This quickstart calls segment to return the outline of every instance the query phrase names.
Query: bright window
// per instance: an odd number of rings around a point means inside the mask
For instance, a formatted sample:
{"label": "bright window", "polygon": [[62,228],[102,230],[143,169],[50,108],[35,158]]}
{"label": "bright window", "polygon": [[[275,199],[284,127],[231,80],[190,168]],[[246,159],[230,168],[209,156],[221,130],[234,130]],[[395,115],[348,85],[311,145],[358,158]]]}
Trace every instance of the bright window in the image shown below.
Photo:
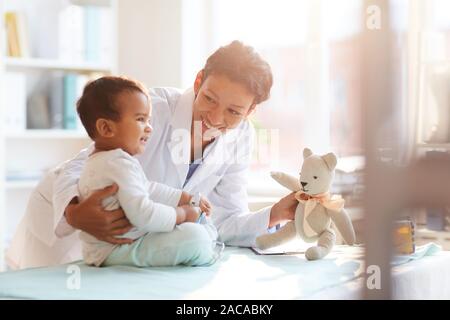
{"label": "bright window", "polygon": [[255,47],[270,64],[274,74],[274,83],[270,100],[259,106],[253,120],[258,131],[252,171],[255,176],[266,175],[269,170],[282,170],[298,174],[302,161],[301,152],[304,147],[309,147],[319,154],[334,150],[340,157],[363,154],[362,143],[360,81],[360,52],[359,43],[362,21],[362,0],[333,1],[287,0],[237,0],[189,1],[185,5],[184,16],[185,24],[184,49],[186,53],[184,59],[186,86],[191,85],[195,72],[199,70],[207,57],[217,48],[236,39]]}

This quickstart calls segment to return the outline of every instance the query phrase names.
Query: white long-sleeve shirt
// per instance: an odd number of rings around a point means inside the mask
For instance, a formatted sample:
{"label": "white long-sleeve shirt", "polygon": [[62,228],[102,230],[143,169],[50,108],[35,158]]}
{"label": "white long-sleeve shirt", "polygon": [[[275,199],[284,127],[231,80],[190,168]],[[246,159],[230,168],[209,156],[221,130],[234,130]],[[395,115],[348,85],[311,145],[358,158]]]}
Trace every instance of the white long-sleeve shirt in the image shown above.
{"label": "white long-sleeve shirt", "polygon": [[[106,210],[111,211],[121,207],[130,222],[135,227],[121,237],[136,239],[147,233],[156,232],[167,232],[173,230],[176,223],[176,215],[175,208],[179,202],[182,191],[159,183],[149,181],[146,177],[139,162],[121,149],[110,150],[91,154],[85,164],[78,183],[78,190],[82,201],[88,197],[95,191],[116,183],[119,188],[116,194],[103,200],[103,205]],[[83,257],[86,263],[98,266],[105,260],[116,246],[99,240],[85,232],[81,232],[82,247]]]}

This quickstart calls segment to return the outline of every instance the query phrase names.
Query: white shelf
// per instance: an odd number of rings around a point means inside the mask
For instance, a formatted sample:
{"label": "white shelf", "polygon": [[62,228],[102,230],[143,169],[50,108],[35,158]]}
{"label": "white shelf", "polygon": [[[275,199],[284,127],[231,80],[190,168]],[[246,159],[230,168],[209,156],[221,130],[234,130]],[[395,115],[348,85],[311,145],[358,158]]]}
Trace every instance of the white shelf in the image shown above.
{"label": "white shelf", "polygon": [[32,189],[37,186],[37,185],[39,181],[37,180],[25,180],[21,181],[6,181],[5,186],[7,191],[10,190],[11,190]]}
{"label": "white shelf", "polygon": [[443,250],[450,250],[450,231],[438,231],[430,230],[422,228],[417,228],[415,232],[415,239],[416,245],[424,245],[428,243],[433,242],[442,246]]}
{"label": "white shelf", "polygon": [[[72,32],[70,28],[58,30],[58,16],[71,2],[81,5],[98,5],[110,7],[110,14],[105,15],[107,19],[111,19],[111,24],[106,23],[101,26],[111,28],[111,48],[99,62],[87,62],[79,60],[25,57],[21,58],[5,56],[5,41],[0,41],[0,271],[4,270],[4,250],[8,244],[8,237],[13,234],[18,222],[25,211],[26,202],[31,192],[38,184],[39,177],[49,170],[65,160],[73,158],[80,150],[88,145],[91,141],[84,129],[76,130],[51,129],[29,130],[14,128],[9,132],[5,132],[1,121],[4,117],[4,92],[6,87],[4,81],[6,72],[15,72],[23,74],[26,78],[26,99],[36,90],[46,96],[56,73],[70,73],[87,75],[91,77],[97,74],[115,74],[117,69],[117,20],[118,0],[98,0],[42,1],[41,6],[30,4],[35,1],[23,0],[8,1],[8,7],[0,0],[0,39],[6,39],[3,17],[6,9],[23,12],[27,18],[32,55],[43,57],[56,57],[59,51],[58,44],[59,34],[70,37]],[[48,15],[48,21],[41,21],[43,13],[46,20]],[[17,179],[7,180],[8,176]]]}
{"label": "white shelf", "polygon": [[34,58],[19,58],[5,57],[4,61],[6,69],[28,69],[47,70],[66,71],[82,73],[112,73],[112,68],[109,66],[102,65],[94,63],[74,63],[66,61],[54,60],[50,59]]}
{"label": "white shelf", "polygon": [[421,65],[423,65],[430,66],[428,65],[435,66],[446,66],[450,65],[450,59],[442,59],[440,60],[424,60],[420,61]]}
{"label": "white shelf", "polygon": [[450,231],[442,230],[441,231],[431,230],[424,228],[417,228],[416,231],[416,235],[418,235],[421,237],[437,238],[441,238],[443,237],[450,241]]}
{"label": "white shelf", "polygon": [[[3,133],[0,127],[0,272],[5,271],[6,267],[5,261],[4,257],[5,257],[6,244],[4,242],[6,235],[7,230],[6,225],[6,218],[4,213],[6,210],[6,195],[4,191],[4,185],[5,185],[3,174],[6,162],[4,157],[5,151],[5,142],[3,138]],[[5,52],[5,47],[6,41],[0,41],[0,120],[4,119],[3,109],[4,99],[4,65],[2,53]],[[5,39],[4,16],[4,1],[0,1],[0,39]]]}
{"label": "white shelf", "polygon": [[88,135],[85,132],[74,130],[46,129],[38,129],[34,130],[30,129],[22,132],[6,133],[6,139],[85,139],[89,139]]}
{"label": "white shelf", "polygon": [[427,149],[441,149],[450,150],[450,143],[421,143],[417,145],[418,148]]}
{"label": "white shelf", "polygon": [[70,0],[71,3],[75,5],[85,5],[102,6],[107,7],[111,6],[111,0]]}

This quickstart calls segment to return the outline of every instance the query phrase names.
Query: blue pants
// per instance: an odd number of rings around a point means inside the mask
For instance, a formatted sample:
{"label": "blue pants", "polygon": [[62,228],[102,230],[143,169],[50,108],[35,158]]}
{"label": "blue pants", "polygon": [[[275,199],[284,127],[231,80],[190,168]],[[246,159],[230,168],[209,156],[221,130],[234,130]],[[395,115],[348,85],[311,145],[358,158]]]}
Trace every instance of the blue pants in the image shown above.
{"label": "blue pants", "polygon": [[217,232],[213,226],[194,223],[184,223],[175,227],[173,231],[147,234],[128,245],[121,245],[115,248],[101,266],[126,265],[141,267],[156,267],[181,265],[196,266],[209,265],[214,263],[218,256],[214,250],[217,237]]}

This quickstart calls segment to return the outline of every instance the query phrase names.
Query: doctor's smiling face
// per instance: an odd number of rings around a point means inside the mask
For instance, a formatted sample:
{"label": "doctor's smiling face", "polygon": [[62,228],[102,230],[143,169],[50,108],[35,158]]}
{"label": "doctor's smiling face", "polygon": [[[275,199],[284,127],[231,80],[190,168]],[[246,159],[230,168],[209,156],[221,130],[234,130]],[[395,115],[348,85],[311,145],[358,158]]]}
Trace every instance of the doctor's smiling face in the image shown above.
{"label": "doctor's smiling face", "polygon": [[234,82],[225,75],[217,74],[209,75],[204,82],[202,78],[204,72],[200,71],[197,76],[194,86],[195,98],[193,106],[193,121],[197,121],[201,122],[202,130],[202,134],[207,140],[206,136],[216,136],[221,133],[223,133],[227,130],[236,128],[241,122],[249,116],[256,107],[254,94],[248,91],[246,87],[238,82]]}
{"label": "doctor's smiling face", "polygon": [[253,112],[258,104],[268,99],[273,80],[270,66],[253,48],[238,41],[234,41],[229,44],[218,49],[208,58],[204,67],[197,75],[194,84],[195,99],[193,105],[193,130],[197,128],[196,122],[201,124],[203,141],[208,141],[229,129],[234,129]]}

